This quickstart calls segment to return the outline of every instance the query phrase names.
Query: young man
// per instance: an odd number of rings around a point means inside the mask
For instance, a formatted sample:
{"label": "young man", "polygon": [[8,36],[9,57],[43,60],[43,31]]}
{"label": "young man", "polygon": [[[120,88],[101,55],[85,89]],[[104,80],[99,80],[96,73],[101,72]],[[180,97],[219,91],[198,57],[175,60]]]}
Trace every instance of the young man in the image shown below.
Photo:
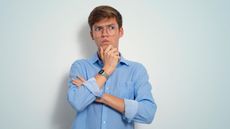
{"label": "young man", "polygon": [[134,122],[147,123],[151,123],[154,117],[156,110],[156,106],[151,93],[151,85],[149,81],[148,75],[144,66],[139,63],[134,62],[124,59],[119,52],[119,39],[123,36],[122,17],[118,11],[112,7],[108,6],[98,6],[89,15],[88,21],[90,28],[90,33],[98,48],[98,52],[90,59],[78,60],[71,65],[70,76],[68,83],[69,88],[68,93],[68,100],[77,113],[76,117],[73,124],[73,129],[134,129]]}

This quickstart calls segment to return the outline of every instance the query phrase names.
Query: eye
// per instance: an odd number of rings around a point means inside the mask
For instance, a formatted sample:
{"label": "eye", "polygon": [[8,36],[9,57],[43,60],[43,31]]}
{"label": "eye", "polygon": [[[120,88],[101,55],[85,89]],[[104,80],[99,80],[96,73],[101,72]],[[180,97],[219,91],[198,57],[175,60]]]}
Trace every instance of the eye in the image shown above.
{"label": "eye", "polygon": [[115,28],[115,26],[114,25],[110,25],[109,28],[109,30],[114,30]]}
{"label": "eye", "polygon": [[102,27],[95,27],[95,29],[94,29],[96,32],[101,31]]}

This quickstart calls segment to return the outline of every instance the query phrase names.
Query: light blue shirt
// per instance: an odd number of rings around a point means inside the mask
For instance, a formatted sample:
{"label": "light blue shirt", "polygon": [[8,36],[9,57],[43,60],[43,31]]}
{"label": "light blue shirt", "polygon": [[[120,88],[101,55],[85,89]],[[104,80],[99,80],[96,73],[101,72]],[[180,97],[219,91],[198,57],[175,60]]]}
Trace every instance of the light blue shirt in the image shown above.
{"label": "light blue shirt", "polygon": [[[151,123],[154,117],[156,110],[156,105],[152,96],[151,91],[151,85],[149,81],[148,75],[144,66],[139,63],[129,61],[121,57],[120,61],[115,70],[105,83],[103,89],[99,89],[95,79],[95,75],[102,69],[103,65],[102,61],[98,57],[96,53],[92,58],[88,59],[84,59],[75,61],[71,66],[70,75],[68,82],[69,87],[67,96],[69,102],[77,114],[73,123],[72,129],[134,129],[134,122],[145,123]],[[121,113],[106,105],[99,103],[95,102],[95,99],[102,96],[105,93],[107,93],[124,99],[125,109],[124,113]],[[72,83],[72,79],[75,79],[78,75],[83,77],[86,81],[81,87],[77,87]]]}

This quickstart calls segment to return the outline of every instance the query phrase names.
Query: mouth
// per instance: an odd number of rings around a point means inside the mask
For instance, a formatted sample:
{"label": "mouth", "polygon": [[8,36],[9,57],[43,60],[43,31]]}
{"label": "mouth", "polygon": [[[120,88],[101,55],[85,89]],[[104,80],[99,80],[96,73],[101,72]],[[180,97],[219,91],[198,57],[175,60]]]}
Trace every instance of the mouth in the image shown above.
{"label": "mouth", "polygon": [[105,44],[109,42],[109,40],[105,39],[101,41],[104,45]]}
{"label": "mouth", "polygon": [[106,39],[105,39],[101,41],[101,45],[104,49],[105,48],[110,44],[110,41]]}

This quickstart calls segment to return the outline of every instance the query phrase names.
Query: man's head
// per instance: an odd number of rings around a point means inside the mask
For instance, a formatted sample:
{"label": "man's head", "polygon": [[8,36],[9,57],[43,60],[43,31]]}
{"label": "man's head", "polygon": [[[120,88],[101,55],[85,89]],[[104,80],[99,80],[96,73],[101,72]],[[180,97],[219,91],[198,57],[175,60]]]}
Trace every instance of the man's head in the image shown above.
{"label": "man's head", "polygon": [[88,23],[90,27],[91,32],[90,33],[93,40],[95,40],[96,44],[98,48],[101,47],[104,49],[105,48],[109,45],[111,45],[114,47],[118,48],[119,38],[123,36],[122,20],[122,16],[121,15],[117,10],[112,7],[108,6],[99,6],[95,8],[94,8],[90,14],[88,18]]}

